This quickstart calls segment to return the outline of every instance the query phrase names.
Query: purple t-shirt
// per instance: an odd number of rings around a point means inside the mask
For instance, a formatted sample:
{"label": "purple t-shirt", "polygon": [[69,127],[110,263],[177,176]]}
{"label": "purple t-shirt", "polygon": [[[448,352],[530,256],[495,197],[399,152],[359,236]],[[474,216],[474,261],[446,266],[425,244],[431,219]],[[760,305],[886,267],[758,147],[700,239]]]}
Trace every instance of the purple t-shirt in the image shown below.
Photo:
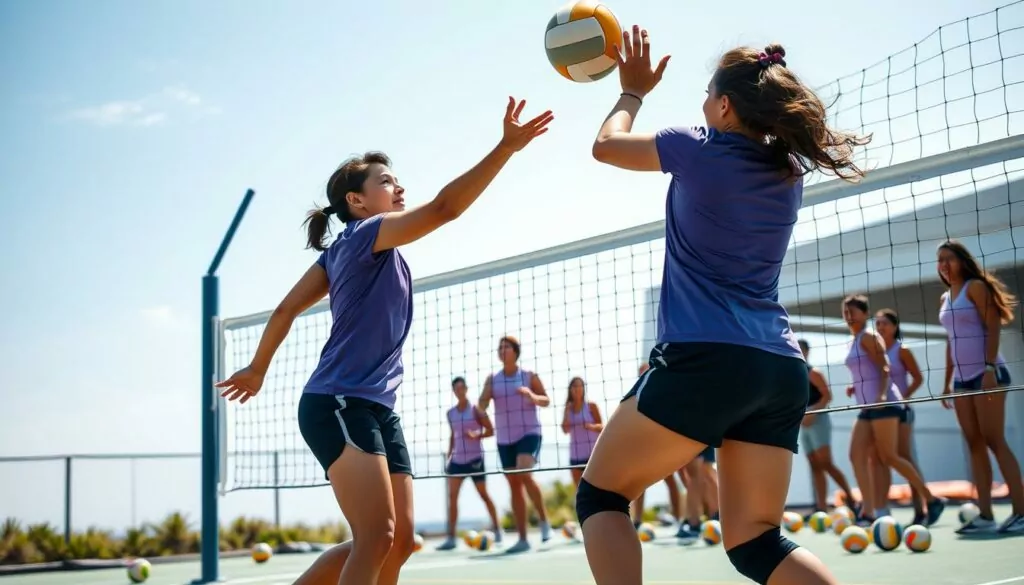
{"label": "purple t-shirt", "polygon": [[394,409],[397,389],[403,381],[402,347],[409,332],[412,318],[411,277],[409,267],[396,248],[373,254],[373,248],[384,213],[364,220],[351,221],[316,262],[326,271],[330,285],[329,294],[333,323],[318,364],[305,387],[305,392],[365,398]]}
{"label": "purple t-shirt", "polygon": [[802,201],[803,180],[788,180],[773,163],[767,147],[739,134],[701,128],[667,128],[656,134],[656,144],[663,172],[672,174],[666,205],[666,252],[658,315],[657,332],[658,342],[716,342],[747,346],[803,359],[786,310],[778,300],[778,284],[781,268]]}

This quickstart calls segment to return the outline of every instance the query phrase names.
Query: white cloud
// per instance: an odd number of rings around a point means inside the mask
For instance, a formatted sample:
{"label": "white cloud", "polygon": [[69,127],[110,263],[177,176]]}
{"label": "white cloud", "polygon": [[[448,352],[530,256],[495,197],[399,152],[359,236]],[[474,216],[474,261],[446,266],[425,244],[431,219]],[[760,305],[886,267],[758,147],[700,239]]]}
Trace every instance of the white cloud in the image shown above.
{"label": "white cloud", "polygon": [[187,111],[193,114],[216,114],[220,112],[219,108],[207,105],[199,94],[182,85],[168,86],[160,91],[136,100],[116,100],[94,106],[75,109],[69,113],[69,118],[104,127],[124,125],[147,127],[162,124],[170,119],[173,113],[182,114]]}

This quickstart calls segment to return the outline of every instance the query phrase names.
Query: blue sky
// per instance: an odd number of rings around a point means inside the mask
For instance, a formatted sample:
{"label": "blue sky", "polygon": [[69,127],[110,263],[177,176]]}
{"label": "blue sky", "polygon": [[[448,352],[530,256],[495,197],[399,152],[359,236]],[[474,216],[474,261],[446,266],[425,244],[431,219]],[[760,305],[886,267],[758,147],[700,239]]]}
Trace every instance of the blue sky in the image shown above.
{"label": "blue sky", "polygon": [[[588,156],[591,140],[619,92],[614,76],[595,84],[575,85],[556,75],[543,56],[543,27],[561,1],[503,2],[453,1],[431,4],[387,0],[370,9],[347,10],[341,2],[182,1],[0,2],[0,129],[0,245],[7,251],[0,259],[0,303],[8,310],[0,337],[0,455],[106,452],[198,451],[199,281],[243,192],[253,187],[257,196],[222,268],[222,315],[234,316],[271,308],[316,257],[305,249],[300,224],[311,202],[322,202],[325,180],[343,157],[369,148],[388,151],[411,203],[422,202],[476,161],[498,140],[506,95],[528,99],[527,114],[551,108],[557,116],[550,132],[514,159],[485,196],[457,222],[404,250],[415,276],[425,276],[663,218],[664,176],[627,173],[600,166]],[[637,129],[702,123],[700,107],[711,66],[720,52],[736,44],[784,43],[789,65],[815,87],[865,67],[922,39],[941,25],[992,9],[1005,2],[863,0],[854,6],[803,1],[784,5],[742,0],[725,4],[637,0],[610,3],[623,24],[640,23],[650,28],[655,50],[674,55],[663,84],[646,100]],[[0,465],[1,484],[10,477]]]}

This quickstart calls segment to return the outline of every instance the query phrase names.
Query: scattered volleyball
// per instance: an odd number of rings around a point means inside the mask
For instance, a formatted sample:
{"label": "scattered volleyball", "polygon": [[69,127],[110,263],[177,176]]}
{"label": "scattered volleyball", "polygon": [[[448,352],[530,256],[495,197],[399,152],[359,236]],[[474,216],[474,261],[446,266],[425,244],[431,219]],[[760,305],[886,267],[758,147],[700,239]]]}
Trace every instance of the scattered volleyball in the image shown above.
{"label": "scattered volleyball", "polygon": [[131,561],[128,565],[127,571],[129,579],[132,583],[143,583],[149,578],[151,571],[151,565],[147,560],[139,558]]}
{"label": "scattered volleyball", "polygon": [[474,544],[479,537],[479,533],[474,530],[468,530],[463,535],[463,540],[465,545],[470,548],[474,548]]}
{"label": "scattered volleyball", "polygon": [[857,554],[862,552],[867,549],[870,543],[868,532],[856,525],[851,525],[844,530],[840,535],[840,543],[844,550],[851,553]]}
{"label": "scattered volleyball", "polygon": [[906,530],[904,534],[904,543],[907,548],[914,552],[925,552],[930,549],[932,537],[928,528],[922,525],[911,525]]}
{"label": "scattered volleyball", "polygon": [[825,512],[821,511],[817,511],[810,516],[808,524],[813,531],[817,533],[823,533],[829,530],[832,524],[832,518]]}
{"label": "scattered volleyball", "polygon": [[977,518],[980,514],[980,508],[972,502],[968,502],[961,505],[958,515],[958,518],[961,524],[965,524]]}
{"label": "scattered volleyball", "polygon": [[903,539],[903,527],[891,516],[881,516],[872,523],[871,528],[871,540],[877,547],[884,551],[892,551],[899,547]]}
{"label": "scattered volleyball", "polygon": [[622,31],[618,20],[609,8],[598,0],[573,0],[564,5],[552,16],[547,25],[545,35],[545,49],[549,62],[560,75],[574,82],[585,83],[598,80],[608,75],[616,68],[615,45],[621,43]]}
{"label": "scattered volleyball", "polygon": [[722,535],[720,521],[712,519],[702,523],[700,532],[701,538],[707,545],[716,545],[721,543],[722,539]]}
{"label": "scattered volleyball", "polygon": [[796,533],[802,529],[804,523],[803,518],[799,513],[791,511],[787,511],[783,513],[782,522],[783,527],[788,531],[792,533]]}
{"label": "scattered volleyball", "polygon": [[563,523],[561,530],[563,535],[566,539],[573,540],[577,540],[579,533],[579,528],[578,524],[574,521],[567,521]]}
{"label": "scattered volleyball", "polygon": [[255,544],[252,549],[251,554],[253,561],[259,564],[267,562],[272,557],[273,553],[272,547],[268,543],[263,542]]}
{"label": "scattered volleyball", "polygon": [[637,529],[638,538],[643,542],[649,542],[655,540],[655,534],[654,527],[649,523],[644,522],[640,524],[640,525]]}
{"label": "scattered volleyball", "polygon": [[418,552],[423,549],[424,544],[424,540],[423,536],[417,533],[414,533],[414,537],[413,552]]}
{"label": "scattered volleyball", "polygon": [[844,515],[834,515],[831,522],[832,530],[836,536],[841,535],[845,529],[853,525],[853,521]]}

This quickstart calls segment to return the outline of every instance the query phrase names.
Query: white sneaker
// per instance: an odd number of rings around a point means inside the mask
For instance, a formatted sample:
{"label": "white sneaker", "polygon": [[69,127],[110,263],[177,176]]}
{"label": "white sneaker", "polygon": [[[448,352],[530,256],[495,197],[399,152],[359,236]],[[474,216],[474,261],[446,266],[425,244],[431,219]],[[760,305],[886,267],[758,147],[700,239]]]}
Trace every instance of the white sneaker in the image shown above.
{"label": "white sneaker", "polygon": [[550,523],[545,521],[540,523],[541,538],[542,542],[547,542],[551,537],[551,528]]}

